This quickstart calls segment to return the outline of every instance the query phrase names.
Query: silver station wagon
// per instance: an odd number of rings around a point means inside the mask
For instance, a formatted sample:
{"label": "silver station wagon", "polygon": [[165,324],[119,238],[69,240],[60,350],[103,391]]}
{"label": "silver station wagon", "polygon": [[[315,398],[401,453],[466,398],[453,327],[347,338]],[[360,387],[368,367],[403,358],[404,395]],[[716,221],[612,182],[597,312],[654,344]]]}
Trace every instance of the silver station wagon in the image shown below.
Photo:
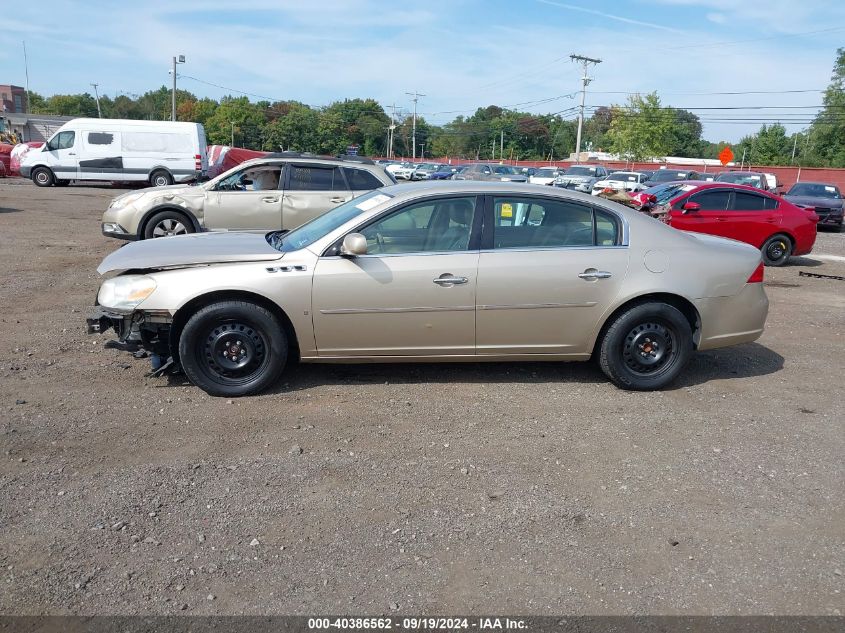
{"label": "silver station wagon", "polygon": [[106,257],[97,271],[112,274],[99,289],[97,311],[88,320],[90,333],[114,328],[125,345],[145,347],[161,365],[159,372],[182,370],[193,383],[212,395],[231,397],[255,393],[274,385],[288,361],[316,362],[487,361],[517,360],[582,361],[595,356],[607,377],[622,389],[661,389],[678,376],[693,352],[753,341],[762,334],[768,308],[759,251],[751,246],[717,237],[680,232],[648,216],[609,201],[563,189],[501,182],[422,182],[373,190],[287,233],[202,233],[131,243]]}

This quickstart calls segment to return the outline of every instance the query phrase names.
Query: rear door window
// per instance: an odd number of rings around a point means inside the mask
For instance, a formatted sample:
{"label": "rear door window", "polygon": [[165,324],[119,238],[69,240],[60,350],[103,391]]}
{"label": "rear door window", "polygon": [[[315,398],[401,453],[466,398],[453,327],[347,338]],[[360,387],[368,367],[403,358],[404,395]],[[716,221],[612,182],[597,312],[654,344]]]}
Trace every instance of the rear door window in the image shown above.
{"label": "rear door window", "polygon": [[734,193],[734,200],[731,209],[738,211],[754,211],[765,210],[767,197],[751,193],[738,191]]}
{"label": "rear door window", "polygon": [[289,167],[290,173],[288,189],[295,191],[347,191],[347,186],[339,167],[325,167],[294,165]]}

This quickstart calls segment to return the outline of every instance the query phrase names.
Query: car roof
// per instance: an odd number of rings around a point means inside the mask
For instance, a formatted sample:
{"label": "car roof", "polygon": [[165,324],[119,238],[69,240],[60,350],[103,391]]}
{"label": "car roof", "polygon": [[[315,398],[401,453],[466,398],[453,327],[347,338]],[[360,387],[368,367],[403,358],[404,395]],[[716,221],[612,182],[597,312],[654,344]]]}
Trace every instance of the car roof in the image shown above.
{"label": "car roof", "polygon": [[[685,180],[681,181],[677,181],[679,184],[692,185],[696,188],[701,189],[728,189],[742,191],[746,191],[758,194],[767,194],[773,196],[771,193],[752,186],[735,183],[731,183],[712,181],[690,180]],[[690,192],[686,190],[685,194]]]}
{"label": "car roof", "polygon": [[832,183],[828,183],[816,181],[801,181],[793,184],[792,186],[801,185],[815,185],[829,187],[834,187],[839,188],[838,186]]}

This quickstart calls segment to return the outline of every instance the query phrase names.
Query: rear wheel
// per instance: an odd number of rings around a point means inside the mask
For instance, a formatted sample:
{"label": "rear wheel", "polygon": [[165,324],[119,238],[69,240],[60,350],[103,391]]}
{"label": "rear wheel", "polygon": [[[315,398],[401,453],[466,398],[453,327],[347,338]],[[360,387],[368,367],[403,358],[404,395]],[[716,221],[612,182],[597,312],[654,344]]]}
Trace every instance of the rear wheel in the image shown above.
{"label": "rear wheel", "polygon": [[169,186],[173,184],[173,179],[170,173],[165,170],[157,170],[152,172],[149,179],[151,185],[155,187]]}
{"label": "rear wheel", "polygon": [[164,210],[153,215],[146,224],[144,231],[144,239],[148,239],[178,235],[182,235],[195,232],[192,224],[185,215],[177,211],[169,210]]}
{"label": "rear wheel", "polygon": [[676,308],[664,303],[650,302],[632,306],[616,317],[604,333],[599,350],[599,363],[602,370],[614,384],[623,389],[636,390],[653,390],[662,388],[675,380],[691,357],[693,346],[691,327],[685,316]]}
{"label": "rear wheel", "polygon": [[790,238],[784,235],[774,235],[766,241],[761,249],[762,255],[764,262],[767,266],[783,266],[788,261],[793,249],[793,246]]}
{"label": "rear wheel", "polygon": [[267,388],[277,381],[287,361],[288,342],[281,323],[271,312],[256,304],[238,301],[222,301],[201,309],[189,319],[179,339],[179,352],[181,365],[190,381],[213,396],[232,397],[254,394]]}
{"label": "rear wheel", "polygon": [[35,184],[40,187],[50,187],[54,182],[55,178],[51,170],[45,167],[38,167],[32,172],[31,177]]}

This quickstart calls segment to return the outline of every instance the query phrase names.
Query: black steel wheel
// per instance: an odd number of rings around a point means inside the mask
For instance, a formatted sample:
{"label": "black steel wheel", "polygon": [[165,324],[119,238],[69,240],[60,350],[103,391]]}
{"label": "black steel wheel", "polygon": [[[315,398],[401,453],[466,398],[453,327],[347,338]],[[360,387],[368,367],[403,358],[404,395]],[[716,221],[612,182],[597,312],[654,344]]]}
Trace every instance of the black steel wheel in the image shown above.
{"label": "black steel wheel", "polygon": [[782,266],[787,263],[791,255],[793,248],[792,242],[789,237],[779,234],[768,239],[764,244],[761,250],[764,262],[768,266]]}
{"label": "black steel wheel", "polygon": [[692,330],[686,316],[673,306],[657,302],[648,302],[634,305],[615,317],[606,329],[599,345],[599,363],[604,373],[619,387],[632,390],[649,390],[660,389],[675,380],[691,356],[693,348]]}
{"label": "black steel wheel", "polygon": [[179,354],[182,367],[190,380],[211,395],[229,397],[247,395],[261,391],[276,381],[284,367],[287,357],[287,340],[282,327],[277,318],[263,307],[248,302],[226,301],[213,304],[201,309],[188,320],[179,339]]}

